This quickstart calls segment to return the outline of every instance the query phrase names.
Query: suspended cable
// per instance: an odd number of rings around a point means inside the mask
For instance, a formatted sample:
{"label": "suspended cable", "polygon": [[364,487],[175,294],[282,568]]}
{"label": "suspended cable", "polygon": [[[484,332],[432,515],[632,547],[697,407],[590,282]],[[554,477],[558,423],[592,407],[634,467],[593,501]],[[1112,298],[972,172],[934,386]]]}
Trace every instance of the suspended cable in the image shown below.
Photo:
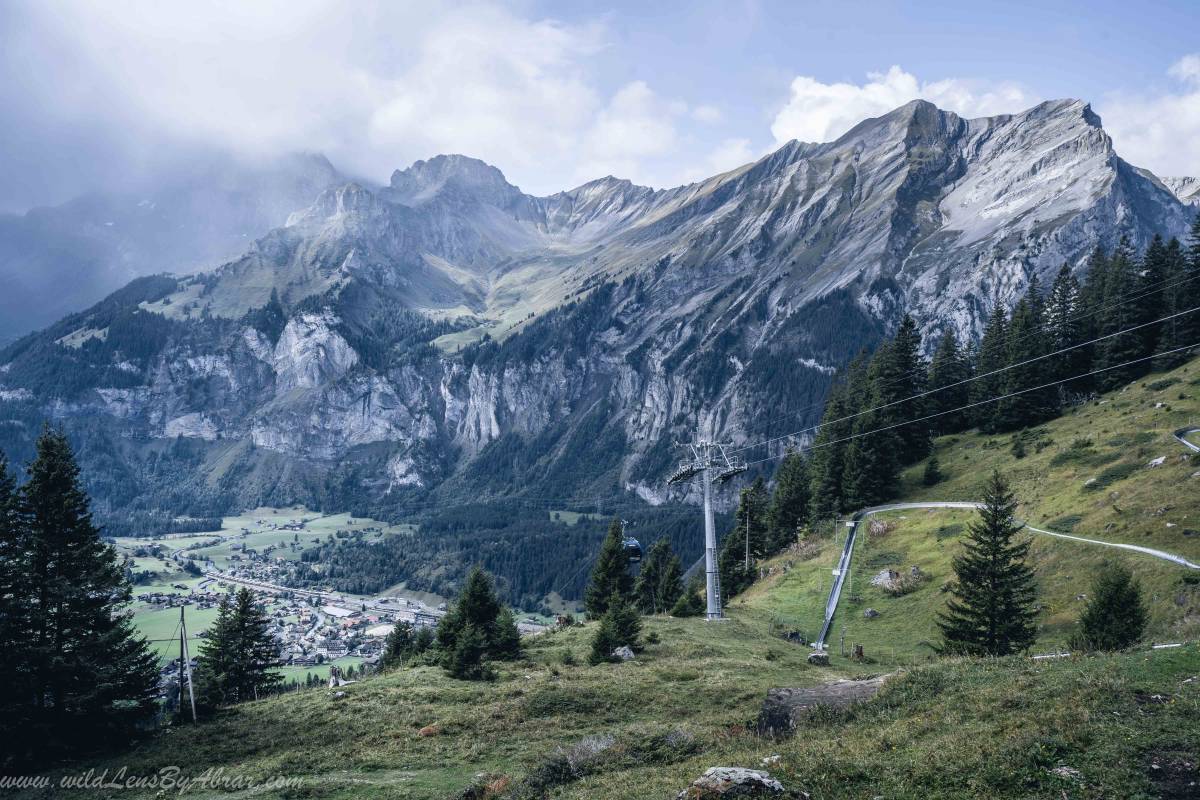
{"label": "suspended cable", "polygon": [[833,420],[820,422],[816,425],[732,450],[731,454],[764,446],[810,432],[814,432],[823,427],[852,419],[897,405],[919,399],[952,388],[995,375],[1083,347],[1198,311],[1200,306],[1192,308],[1155,320],[1137,325],[1045,354],[1018,362],[950,384],[856,412]]}
{"label": "suspended cable", "polygon": [[[830,446],[866,436],[925,421],[949,414],[973,408],[1072,381],[1154,359],[1162,356],[1185,351],[1200,346],[1200,342],[1191,344],[1110,366],[1097,369],[1071,377],[985,399],[947,410],[858,433],[819,444],[814,444],[802,449],[813,450]],[[747,466],[777,460],[782,457],[778,455],[747,462]]]}
{"label": "suspended cable", "polygon": [[[1200,272],[1171,282],[1172,279],[1165,279],[1138,289],[1141,294],[1135,293],[1113,302],[1099,306],[1084,313],[1067,317],[1063,322],[1076,322],[1087,319],[1101,313],[1142,299],[1160,290],[1170,289],[1200,278]],[[811,404],[789,413],[768,418],[758,423],[761,428],[779,420],[793,418],[809,411],[822,409],[825,402]],[[890,388],[914,377],[917,373],[910,373],[882,384],[881,388]],[[1037,336],[1038,332],[1032,332],[1009,340],[1010,343],[1023,342]]]}

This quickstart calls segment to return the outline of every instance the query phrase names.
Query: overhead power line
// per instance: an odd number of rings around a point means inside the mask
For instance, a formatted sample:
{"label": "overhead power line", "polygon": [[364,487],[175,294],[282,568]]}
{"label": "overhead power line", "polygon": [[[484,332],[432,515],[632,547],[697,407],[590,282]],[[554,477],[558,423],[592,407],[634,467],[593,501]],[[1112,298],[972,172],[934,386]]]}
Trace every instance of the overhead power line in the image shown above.
{"label": "overhead power line", "polygon": [[952,388],[995,375],[1112,338],[1198,311],[1200,306],[1192,308],[1155,320],[1137,325],[1045,354],[1019,362],[940,387],[928,390],[903,398],[856,412],[833,420],[820,422],[816,425],[796,431],[767,439],[757,443],[746,445],[729,452],[737,453],[789,439],[802,434],[816,431],[821,428],[925,397]]}
{"label": "overhead power line", "polygon": [[[1200,272],[1177,280],[1165,279],[1141,288],[1136,292],[1118,300],[1103,304],[1086,312],[1066,317],[1064,322],[1076,322],[1084,320],[1106,311],[1140,300],[1158,291],[1173,288],[1194,280],[1200,279]],[[807,412],[823,408],[824,402],[811,404],[791,412],[762,420],[757,423],[762,427],[780,420],[793,418]],[[913,374],[911,373],[881,384],[881,388],[889,388],[912,378]],[[1035,332],[1010,339],[1010,343],[1026,341],[1039,334]]]}
{"label": "overhead power line", "polygon": [[[955,408],[857,433],[819,444],[814,444],[802,449],[813,450],[830,446],[866,436],[925,421],[949,414],[1051,387],[1064,383],[1151,360],[1162,356],[1185,351],[1200,346],[1200,341],[1191,344],[1110,366],[1097,369],[1078,375],[1054,381],[1037,386],[1011,392],[971,403]],[[747,466],[778,460],[781,456],[776,455],[748,462]]]}

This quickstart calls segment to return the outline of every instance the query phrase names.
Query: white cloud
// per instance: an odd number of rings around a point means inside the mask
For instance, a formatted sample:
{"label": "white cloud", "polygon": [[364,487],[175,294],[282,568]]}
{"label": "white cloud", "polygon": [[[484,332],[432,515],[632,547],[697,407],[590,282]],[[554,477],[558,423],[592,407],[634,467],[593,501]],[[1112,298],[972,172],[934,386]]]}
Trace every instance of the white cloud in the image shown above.
{"label": "white cloud", "polygon": [[692,109],[691,114],[696,121],[707,124],[714,124],[723,120],[723,115],[720,109],[714,106],[701,104]]}
{"label": "white cloud", "polygon": [[679,142],[676,121],[686,110],[686,106],[678,102],[665,101],[656,95],[645,82],[635,81],[620,88],[605,107],[596,115],[584,137],[582,148],[583,159],[576,171],[577,181],[605,175],[625,177],[638,173],[641,162],[672,152]]}
{"label": "white cloud", "polygon": [[1033,103],[1022,88],[1013,83],[989,83],[952,78],[926,83],[896,65],[885,73],[869,73],[865,84],[823,83],[811,77],[799,76],[792,81],[788,102],[775,118],[771,130],[777,145],[793,139],[814,142],[831,141],[864,119],[881,115],[915,99],[924,99],[967,118],[1019,111]]}
{"label": "white cloud", "polygon": [[1169,75],[1185,83],[1200,83],[1200,53],[1194,53],[1185,56],[1172,65],[1168,71]]}
{"label": "white cloud", "polygon": [[1161,176],[1200,176],[1200,53],[1185,55],[1169,68],[1168,75],[1178,82],[1173,91],[1134,95],[1123,93],[1109,94],[1097,107],[1117,151],[1124,159],[1138,166],[1147,168]]}
{"label": "white cloud", "polygon": [[[526,17],[500,4],[361,4],[352,15],[335,0],[269,0],[191,5],[131,0],[115,14],[109,6],[78,0],[66,0],[54,6],[29,5],[32,21],[28,52],[43,53],[52,41],[56,55],[30,59],[26,95],[59,107],[79,124],[146,139],[139,151],[155,152],[190,143],[230,150],[252,159],[294,150],[323,151],[339,168],[384,181],[391,170],[439,153],[460,152],[495,164],[526,191],[549,193],[608,172],[658,186],[688,154],[680,151],[679,123],[689,117],[713,119],[713,108],[658,94],[640,79],[614,89],[603,88],[596,56],[609,45],[610,31],[598,22],[567,23]],[[63,65],[61,53],[69,53],[75,63]]]}

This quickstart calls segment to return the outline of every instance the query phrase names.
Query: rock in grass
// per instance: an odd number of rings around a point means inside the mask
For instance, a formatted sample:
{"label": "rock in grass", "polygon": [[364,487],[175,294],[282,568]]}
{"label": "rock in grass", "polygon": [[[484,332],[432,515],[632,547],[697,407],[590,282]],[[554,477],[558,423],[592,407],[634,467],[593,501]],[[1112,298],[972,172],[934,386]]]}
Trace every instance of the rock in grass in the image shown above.
{"label": "rock in grass", "polygon": [[708,800],[740,798],[761,798],[774,797],[809,798],[807,793],[788,792],[779,781],[772,778],[767,772],[737,767],[711,767],[686,789],[677,795],[677,800]]}
{"label": "rock in grass", "polygon": [[785,737],[792,735],[798,727],[804,724],[810,711],[818,707],[843,708],[869,699],[875,695],[889,675],[862,680],[840,680],[811,687],[770,689],[761,709],[757,725],[758,733],[767,736]]}
{"label": "rock in grass", "polygon": [[629,646],[621,646],[613,651],[612,656],[622,661],[629,661],[634,659],[635,655]]}
{"label": "rock in grass", "polygon": [[807,659],[809,664],[817,666],[829,666],[829,660],[828,653],[824,651],[818,650],[810,654]]}
{"label": "rock in grass", "polygon": [[873,608],[868,608],[864,610],[863,614],[865,618],[870,619],[874,618],[879,616],[879,612]]}

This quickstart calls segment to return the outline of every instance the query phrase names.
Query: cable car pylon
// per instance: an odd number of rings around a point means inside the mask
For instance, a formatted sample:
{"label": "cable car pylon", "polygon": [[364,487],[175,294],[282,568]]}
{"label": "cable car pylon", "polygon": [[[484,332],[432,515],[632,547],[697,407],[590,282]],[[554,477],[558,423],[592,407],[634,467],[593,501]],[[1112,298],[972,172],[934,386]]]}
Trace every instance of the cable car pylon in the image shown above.
{"label": "cable car pylon", "polygon": [[730,458],[726,451],[726,445],[703,440],[688,444],[692,454],[692,459],[683,461],[668,480],[669,484],[683,483],[701,474],[703,491],[705,536],[705,560],[707,605],[706,620],[724,620],[716,555],[716,538],[712,499],[712,485],[717,484],[723,485],[735,476],[746,471],[747,466],[743,460],[737,457]]}

